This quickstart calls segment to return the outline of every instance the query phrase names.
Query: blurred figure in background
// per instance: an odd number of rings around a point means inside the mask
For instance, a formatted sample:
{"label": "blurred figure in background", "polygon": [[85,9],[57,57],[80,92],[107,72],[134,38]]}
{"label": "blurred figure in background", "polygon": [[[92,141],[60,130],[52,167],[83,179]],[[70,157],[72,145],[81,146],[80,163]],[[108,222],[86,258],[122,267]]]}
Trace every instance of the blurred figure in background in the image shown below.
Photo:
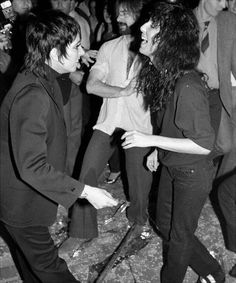
{"label": "blurred figure in background", "polygon": [[104,2],[102,20],[99,25],[95,37],[96,35],[96,46],[100,47],[101,45],[102,44],[107,41],[115,38],[118,37],[118,29],[114,14],[115,12],[114,2],[107,0],[105,1]]}
{"label": "blurred figure in background", "polygon": [[228,0],[228,7],[229,11],[230,11],[236,14],[236,0]]}
{"label": "blurred figure in background", "polygon": [[11,85],[17,73],[21,67],[24,61],[24,56],[26,51],[25,34],[25,29],[30,12],[35,8],[37,4],[36,0],[13,0],[11,5],[13,16],[11,22],[12,26],[8,33],[0,34],[0,49],[3,51],[0,51],[0,64],[1,80],[2,80],[0,92],[0,103],[7,91]]}
{"label": "blurred figure in background", "polygon": [[[94,34],[98,24],[98,17],[97,19],[98,7],[97,8],[98,3],[97,0],[90,0],[88,5],[89,5],[90,16],[89,17],[91,28],[93,34],[93,38],[94,38]],[[101,3],[98,4],[101,5]]]}

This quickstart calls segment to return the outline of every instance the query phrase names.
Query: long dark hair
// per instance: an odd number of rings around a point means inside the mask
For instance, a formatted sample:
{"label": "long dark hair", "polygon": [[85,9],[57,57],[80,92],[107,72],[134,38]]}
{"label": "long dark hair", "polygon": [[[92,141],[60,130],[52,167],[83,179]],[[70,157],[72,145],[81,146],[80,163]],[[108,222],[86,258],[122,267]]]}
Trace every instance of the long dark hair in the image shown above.
{"label": "long dark hair", "polygon": [[67,15],[62,12],[55,10],[48,10],[38,16],[32,15],[27,26],[26,37],[27,53],[25,59],[25,68],[30,71],[39,76],[46,78],[45,69],[45,62],[50,60],[50,51],[54,48],[58,49],[59,59],[67,56],[66,49],[68,44],[72,43],[80,31],[80,27],[73,18]]}
{"label": "long dark hair", "polygon": [[137,85],[138,92],[142,92],[144,97],[144,103],[145,109],[149,108],[153,112],[160,110],[164,107],[174,92],[176,81],[183,76],[185,72],[196,68],[200,56],[199,45],[199,33],[198,24],[193,12],[189,9],[184,7],[180,4],[173,4],[161,2],[152,4],[150,10],[150,19],[152,23],[152,27],[160,29],[160,30],[154,38],[154,42],[158,42],[157,47],[153,54],[152,63],[149,58],[140,54],[143,66],[138,76]]}

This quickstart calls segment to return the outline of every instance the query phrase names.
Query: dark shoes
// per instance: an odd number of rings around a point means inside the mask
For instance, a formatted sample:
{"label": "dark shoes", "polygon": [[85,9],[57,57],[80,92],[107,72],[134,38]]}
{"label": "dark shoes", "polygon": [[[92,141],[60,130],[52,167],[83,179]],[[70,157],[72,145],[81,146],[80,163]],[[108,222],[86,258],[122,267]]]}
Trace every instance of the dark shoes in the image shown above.
{"label": "dark shoes", "polygon": [[197,282],[195,283],[224,283],[225,281],[225,275],[222,269],[220,268],[218,271],[213,274],[209,274],[209,275],[203,278],[204,277],[199,277]]}
{"label": "dark shoes", "polygon": [[120,172],[111,172],[109,176],[105,181],[107,184],[112,184],[116,182],[119,178],[121,174]]}
{"label": "dark shoes", "polygon": [[[135,231],[135,235],[140,237],[140,238],[144,240],[144,239],[148,239],[151,238],[152,234],[152,229],[148,222],[147,222],[143,225],[136,224]],[[128,227],[129,230],[130,228],[133,224],[132,222],[131,222],[129,222]]]}
{"label": "dark shoes", "polygon": [[236,263],[229,272],[229,275],[236,278]]}

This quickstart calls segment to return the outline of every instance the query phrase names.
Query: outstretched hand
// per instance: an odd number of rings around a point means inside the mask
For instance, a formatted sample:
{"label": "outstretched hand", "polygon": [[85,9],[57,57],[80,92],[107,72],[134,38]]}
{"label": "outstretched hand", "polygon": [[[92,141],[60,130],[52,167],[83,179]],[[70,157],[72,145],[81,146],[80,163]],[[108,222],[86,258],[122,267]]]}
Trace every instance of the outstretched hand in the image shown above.
{"label": "outstretched hand", "polygon": [[125,150],[126,149],[134,147],[147,147],[151,146],[150,141],[150,139],[151,135],[140,133],[142,132],[134,131],[129,131],[122,135],[121,139],[124,139],[124,143],[123,141],[122,146]]}
{"label": "outstretched hand", "polygon": [[110,193],[103,189],[101,189],[94,187],[90,187],[92,186],[85,185],[82,195],[84,194],[84,196],[96,209],[100,209],[106,207],[110,207],[115,206],[118,204],[118,200],[114,199]]}

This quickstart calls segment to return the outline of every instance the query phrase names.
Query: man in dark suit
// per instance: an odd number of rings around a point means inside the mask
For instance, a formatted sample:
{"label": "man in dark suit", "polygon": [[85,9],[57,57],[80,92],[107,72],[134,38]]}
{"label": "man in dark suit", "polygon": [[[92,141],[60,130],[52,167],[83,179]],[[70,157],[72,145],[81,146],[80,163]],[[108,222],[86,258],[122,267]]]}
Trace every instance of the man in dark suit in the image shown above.
{"label": "man in dark suit", "polygon": [[[234,138],[235,126],[236,125],[234,111],[235,111],[234,94],[231,84],[231,73],[236,79],[236,18],[234,14],[230,12],[221,10],[226,8],[227,0],[200,0],[198,5],[194,12],[199,23],[200,31],[200,37],[199,41],[201,50],[201,54],[198,68],[208,76],[208,84],[210,88],[209,95],[212,124],[215,128],[216,134],[215,146],[208,158],[213,158],[224,155],[228,158],[223,158],[223,163],[220,164],[218,176],[226,175],[232,170],[235,165],[235,156],[236,139]],[[199,282],[210,282],[208,278],[199,278]],[[232,177],[227,182],[228,187],[232,187],[233,183],[230,186],[229,182],[234,182]],[[219,273],[216,279],[222,277]],[[234,154],[234,158],[232,154],[229,154],[229,152]]]}
{"label": "man in dark suit", "polygon": [[27,53],[25,61],[25,68],[16,78],[1,107],[0,126],[1,137],[0,144],[0,219],[11,236],[19,262],[22,276],[25,283],[41,282],[46,283],[60,283],[78,282],[69,271],[64,260],[60,259],[47,228],[55,221],[58,203],[68,208],[79,198],[86,198],[96,209],[108,206],[112,206],[117,204],[110,194],[103,190],[83,184],[67,175],[65,171],[67,152],[67,135],[63,109],[63,94],[57,79],[62,74],[75,71],[79,64],[78,60],[83,53],[79,27],[73,19],[57,11],[44,12],[40,17],[32,17],[27,29]]}

